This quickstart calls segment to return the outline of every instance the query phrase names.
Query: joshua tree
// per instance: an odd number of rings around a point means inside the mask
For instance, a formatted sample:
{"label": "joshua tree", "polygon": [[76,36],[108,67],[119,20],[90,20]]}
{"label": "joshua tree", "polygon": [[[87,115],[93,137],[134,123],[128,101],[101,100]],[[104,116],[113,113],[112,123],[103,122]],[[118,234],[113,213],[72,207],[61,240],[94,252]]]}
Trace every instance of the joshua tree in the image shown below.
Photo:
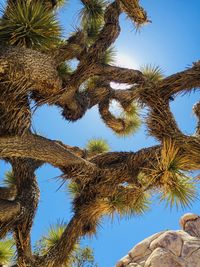
{"label": "joshua tree", "polygon": [[[99,267],[95,263],[93,252],[93,250],[89,247],[81,247],[78,243],[74,245],[73,252],[67,260],[62,265],[62,267],[69,267],[67,266],[76,267]],[[38,252],[39,255],[43,255],[47,253],[48,250],[54,246],[58,242],[66,227],[66,224],[62,222],[59,222],[55,225],[50,226],[47,236],[43,236],[36,244],[35,249],[36,254]]]}
{"label": "joshua tree", "polygon": [[[98,266],[95,262],[93,251],[90,247],[86,246],[87,247],[82,247],[78,244],[74,244],[73,254],[72,252],[70,256],[62,265],[62,267],[69,267],[67,266],[76,267],[98,267]],[[43,255],[53,246],[57,243],[65,229],[66,225],[62,222],[59,222],[55,225],[50,226],[48,233],[48,235],[44,236],[38,241],[36,243],[34,247],[34,253],[37,255]],[[0,267],[7,266],[12,264],[12,262],[15,262],[15,254],[16,254],[14,245],[14,241],[11,239],[8,239],[0,241]],[[7,264],[9,265],[4,265]]]}
{"label": "joshua tree", "polygon": [[[184,135],[178,127],[169,106],[169,101],[179,93],[188,92],[200,86],[200,62],[193,63],[191,68],[164,78],[157,69],[148,67],[140,71],[113,66],[110,62],[112,53],[111,47],[120,33],[119,15],[123,12],[133,21],[137,29],[150,21],[138,0],[117,0],[113,1],[93,0],[81,0],[83,7],[81,12],[79,29],[66,40],[61,39],[60,27],[56,17],[56,10],[65,1],[35,0],[8,0],[0,20],[0,83],[1,87],[0,98],[0,157],[11,163],[14,183],[9,183],[7,187],[0,188],[0,237],[4,238],[9,231],[13,234],[17,251],[17,266],[23,267],[28,266],[40,267],[61,266],[69,259],[75,245],[82,236],[94,234],[99,221],[103,215],[118,212],[122,214],[135,214],[143,212],[149,206],[148,197],[155,188],[161,193],[161,198],[167,199],[169,203],[187,205],[195,195],[195,188],[192,179],[187,176],[187,171],[199,170],[200,162],[199,154],[200,150],[200,103],[195,104],[194,111],[198,119],[198,123],[195,135],[191,136]],[[106,152],[107,147],[98,148],[97,142],[85,149],[70,146],[59,141],[50,140],[33,133],[31,129],[32,111],[30,107],[31,100],[36,107],[45,104],[57,106],[62,112],[62,116],[69,121],[75,121],[83,117],[86,111],[94,106],[98,106],[100,115],[105,124],[118,134],[130,134],[139,126],[137,106],[148,107],[148,114],[145,122],[149,133],[159,141],[159,145],[134,152]],[[39,190],[34,172],[46,162],[60,169],[64,180],[71,179],[70,190],[74,192],[73,207],[73,216],[57,242],[41,255],[33,254],[30,243],[30,232],[39,200]],[[123,112],[120,116],[113,115],[109,107],[113,99],[119,103]],[[113,89],[109,82],[125,83],[131,87],[125,90]],[[69,67],[68,60],[77,59],[79,65],[74,69]]]}

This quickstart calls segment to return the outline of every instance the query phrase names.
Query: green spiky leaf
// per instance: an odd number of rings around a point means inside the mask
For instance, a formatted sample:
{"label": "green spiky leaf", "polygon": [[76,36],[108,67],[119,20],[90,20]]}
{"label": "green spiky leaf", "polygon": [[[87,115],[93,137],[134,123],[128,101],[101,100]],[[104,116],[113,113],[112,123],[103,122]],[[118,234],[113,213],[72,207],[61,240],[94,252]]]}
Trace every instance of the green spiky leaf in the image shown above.
{"label": "green spiky leaf", "polygon": [[79,194],[80,194],[81,190],[81,188],[79,184],[73,181],[71,181],[68,185],[68,190],[72,197],[73,198]]}
{"label": "green spiky leaf", "polygon": [[[66,227],[66,224],[62,222],[58,222],[57,224],[50,226],[47,236],[43,236],[37,243],[36,241],[35,250],[35,254],[38,255],[45,255],[50,248],[57,244],[57,243],[60,239]],[[72,252],[69,258],[64,262],[62,266],[64,267],[73,266],[73,267],[78,266],[86,266],[86,264],[90,264],[89,266],[93,267],[91,266],[97,267],[96,263],[95,265],[93,250],[89,247],[85,247],[81,248],[79,244],[80,243],[75,243],[73,247]]]}
{"label": "green spiky leaf", "polygon": [[16,180],[13,174],[13,173],[12,169],[11,171],[7,171],[5,174],[5,178],[4,178],[3,182],[7,187],[11,187],[16,185]]}
{"label": "green spiky leaf", "polygon": [[82,24],[84,27],[89,24],[91,25],[91,24],[95,25],[96,24],[102,23],[104,15],[104,11],[106,6],[106,2],[103,0],[86,0],[88,1],[83,1],[81,2],[85,5],[84,6],[80,12],[81,20]]}
{"label": "green spiky leaf", "polygon": [[70,74],[72,74],[73,71],[69,63],[67,62],[65,62],[60,65],[59,66],[57,70],[58,70],[59,75],[62,79],[66,79]]}
{"label": "green spiky leaf", "polygon": [[109,151],[110,149],[109,145],[107,143],[104,139],[100,139],[101,138],[97,139],[93,139],[89,141],[88,142],[86,146],[86,150],[87,149],[89,153],[96,154],[104,153]]}
{"label": "green spiky leaf", "polygon": [[157,82],[163,79],[164,77],[163,72],[159,66],[151,65],[152,64],[149,64],[142,66],[140,69],[143,74],[149,81],[157,83],[155,82]]}
{"label": "green spiky leaf", "polygon": [[52,247],[57,244],[57,243],[60,239],[65,229],[66,225],[66,224],[62,222],[59,222],[55,225],[51,225],[48,232],[48,236],[46,237],[45,238],[46,245],[48,248],[48,249]]}
{"label": "green spiky leaf", "polygon": [[35,253],[39,255],[43,255],[52,247],[57,244],[57,243],[61,237],[65,229],[66,225],[64,222],[62,222],[58,221],[55,225],[51,225],[48,230],[48,234],[47,235],[42,237],[39,241],[36,242],[35,247]]}
{"label": "green spiky leaf", "polygon": [[157,158],[157,164],[152,165],[152,170],[150,167],[149,172],[148,183],[147,187],[153,188],[153,186],[159,188],[161,192],[161,200],[166,200],[168,205],[169,203],[172,208],[173,205],[177,206],[185,207],[191,204],[191,202],[195,199],[197,195],[196,188],[195,184],[192,178],[188,176],[185,172],[185,168],[192,169],[193,163],[187,155],[180,153],[180,148],[176,146],[176,144],[170,139],[163,139],[163,146],[161,152],[161,156]]}
{"label": "green spiky leaf", "polygon": [[61,30],[57,20],[54,12],[48,9],[39,1],[17,1],[17,5],[10,4],[4,12],[5,14],[0,20],[0,40],[8,44],[13,45],[22,46],[37,49],[46,49],[54,47],[58,42],[60,38]]}
{"label": "green spiky leaf", "polygon": [[106,50],[105,55],[104,53],[102,60],[101,58],[101,63],[104,64],[109,64],[111,65],[115,63],[116,57],[116,52],[113,47],[110,47],[110,48]]}
{"label": "green spiky leaf", "polygon": [[144,213],[148,210],[150,205],[149,194],[141,189],[135,188],[131,186],[121,187],[120,190],[114,193],[113,196],[108,198],[107,202],[109,206],[108,212],[112,217],[115,212],[116,212],[121,216],[132,216],[139,215]]}
{"label": "green spiky leaf", "polygon": [[91,24],[86,24],[88,25],[84,27],[85,32],[86,30],[87,36],[87,45],[89,46],[95,42],[102,27],[102,24],[98,22]]}
{"label": "green spiky leaf", "polygon": [[104,24],[104,12],[106,5],[105,1],[99,0],[81,0],[84,5],[80,12],[80,15],[82,27],[87,36],[87,45],[89,46],[95,42]]}
{"label": "green spiky leaf", "polygon": [[13,240],[4,240],[0,241],[0,264],[7,264],[11,263],[12,259],[14,256],[14,252],[15,252],[14,248],[14,244]]}
{"label": "green spiky leaf", "polygon": [[127,136],[131,135],[136,132],[139,128],[141,124],[141,120],[139,114],[138,106],[133,101],[133,103],[124,108],[124,109],[119,116],[119,118],[123,119],[124,123],[124,128],[122,131],[116,132],[118,136]]}
{"label": "green spiky leaf", "polygon": [[184,208],[191,205],[192,202],[196,199],[197,195],[197,189],[195,184],[192,178],[187,176],[180,173],[181,174],[178,174],[174,175],[170,182],[166,184],[162,187],[162,191],[160,199],[163,201],[164,200],[166,201],[167,205],[170,205],[170,207],[175,206],[178,208],[180,205],[183,209]]}

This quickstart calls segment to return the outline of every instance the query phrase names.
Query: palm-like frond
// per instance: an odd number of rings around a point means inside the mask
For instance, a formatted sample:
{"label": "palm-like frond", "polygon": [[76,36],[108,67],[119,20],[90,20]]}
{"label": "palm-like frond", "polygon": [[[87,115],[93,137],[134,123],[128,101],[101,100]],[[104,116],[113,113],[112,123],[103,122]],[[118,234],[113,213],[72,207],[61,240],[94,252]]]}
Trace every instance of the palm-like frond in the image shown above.
{"label": "palm-like frond", "polygon": [[81,186],[77,183],[75,181],[71,181],[67,186],[68,186],[68,190],[70,194],[72,197],[73,198],[77,197],[81,192]]}
{"label": "palm-like frond", "polygon": [[82,2],[84,5],[84,6],[80,12],[81,21],[83,26],[84,27],[89,24],[91,25],[91,24],[95,25],[96,24],[102,23],[104,15],[104,11],[106,6],[106,2],[103,0],[82,0]]}
{"label": "palm-like frond", "polygon": [[57,224],[53,225],[51,225],[48,232],[48,236],[44,237],[44,241],[46,245],[47,250],[57,244],[57,243],[60,239],[65,229],[66,225],[66,224],[62,222],[58,222]]}
{"label": "palm-like frond", "polygon": [[176,174],[170,182],[163,186],[161,195],[160,199],[166,201],[167,205],[170,205],[170,207],[175,206],[178,208],[180,206],[183,208],[189,206],[196,197],[197,196],[197,192],[195,184],[192,178],[187,176],[185,176],[182,174]]}
{"label": "palm-like frond", "polygon": [[194,200],[196,196],[196,189],[195,184],[192,178],[186,175],[184,171],[186,167],[189,168],[192,163],[189,158],[182,154],[179,149],[171,139],[163,139],[163,145],[161,153],[161,157],[157,159],[157,163],[150,171],[149,183],[150,187],[153,186],[158,186],[161,191],[161,200],[166,200],[171,206],[175,204],[176,206],[180,205],[184,207],[191,204],[192,200]]}
{"label": "palm-like frond", "polygon": [[106,201],[108,206],[109,206],[108,210],[108,214],[112,216],[113,218],[114,213],[118,213],[121,216],[125,215],[126,216],[130,216],[142,214],[146,212],[149,208],[150,205],[149,194],[146,192],[141,188],[137,188],[133,186],[121,186],[113,195],[105,200]]}
{"label": "palm-like frond", "polygon": [[86,146],[86,150],[87,149],[89,153],[96,154],[104,153],[109,151],[110,149],[109,145],[107,143],[104,139],[100,139],[101,138],[97,139],[93,139],[89,141],[88,142]]}
{"label": "palm-like frond", "polygon": [[34,250],[35,254],[39,255],[43,255],[47,253],[48,250],[56,244],[59,240],[65,229],[66,225],[65,223],[57,221],[59,222],[54,225],[52,225],[49,227],[47,236],[43,236],[39,241],[37,241],[34,247]]}
{"label": "palm-like frond", "polygon": [[87,80],[86,84],[85,85],[86,90],[92,90],[97,87],[98,87],[100,80],[98,76],[95,76]]}
{"label": "palm-like frond", "polygon": [[82,27],[87,36],[87,45],[89,46],[95,42],[101,29],[102,29],[104,22],[104,12],[106,5],[105,1],[101,0],[82,0],[83,5],[84,5],[80,12],[80,15]]}
{"label": "palm-like frond", "polygon": [[73,71],[69,63],[67,62],[63,62],[65,63],[60,64],[58,68],[57,69],[59,74],[62,79],[66,79]]}
{"label": "palm-like frond", "polygon": [[3,182],[7,187],[11,187],[16,185],[16,180],[14,176],[12,171],[8,171],[5,173],[5,177],[3,181]]}
{"label": "palm-like frond", "polygon": [[101,60],[101,63],[104,64],[109,64],[111,65],[115,63],[116,57],[116,52],[113,47],[109,47],[111,48],[107,49],[104,55]]}
{"label": "palm-like frond", "polygon": [[54,12],[48,9],[39,1],[17,1],[17,5],[10,4],[4,12],[5,14],[0,20],[0,40],[9,44],[14,45],[21,46],[38,49],[39,48],[46,49],[55,45],[56,45],[60,37],[61,30],[57,20]]}
{"label": "palm-like frond", "polygon": [[[38,255],[45,255],[49,249],[56,245],[57,243],[60,239],[66,227],[66,223],[58,221],[55,225],[51,225],[48,231],[48,232],[47,236],[43,236],[35,245],[35,254]],[[67,266],[72,266],[72,264],[76,262],[77,264],[77,261],[75,261],[75,257],[74,257],[79,249],[79,245],[80,244],[76,243],[73,248],[73,253],[70,257],[62,266],[65,267],[63,266],[69,267]]]}
{"label": "palm-like frond", "polygon": [[139,128],[141,124],[141,120],[139,114],[139,110],[137,104],[133,102],[133,103],[125,107],[124,108],[123,112],[119,115],[119,119],[120,117],[124,122],[124,128],[122,131],[116,132],[117,135],[122,136],[128,136],[136,132]]}
{"label": "palm-like frond", "polygon": [[85,32],[86,32],[87,38],[87,45],[89,46],[95,42],[102,27],[102,23],[97,21],[98,22],[92,23],[88,23],[83,27]]}
{"label": "palm-like frond", "polygon": [[149,64],[142,66],[140,69],[143,74],[149,81],[157,83],[155,82],[157,82],[163,79],[164,77],[163,72],[159,66],[151,65],[152,64]]}
{"label": "palm-like frond", "polygon": [[11,263],[11,261],[14,256],[14,252],[15,252],[14,248],[14,244],[13,240],[4,240],[0,241],[0,264],[7,264]]}
{"label": "palm-like frond", "polygon": [[[35,248],[35,253],[39,255],[43,255],[47,253],[48,250],[52,247],[57,244],[57,243],[60,239],[66,227],[66,224],[62,222],[58,222],[57,224],[50,226],[47,236],[42,237],[42,239],[37,242]],[[63,267],[66,266],[66,267],[71,266],[75,267],[76,266],[88,266],[87,264],[91,264],[90,266],[96,266],[94,260],[93,250],[91,248],[87,247],[81,248],[79,244],[80,243],[76,243],[73,248],[72,254],[71,255],[67,261],[62,265]]]}

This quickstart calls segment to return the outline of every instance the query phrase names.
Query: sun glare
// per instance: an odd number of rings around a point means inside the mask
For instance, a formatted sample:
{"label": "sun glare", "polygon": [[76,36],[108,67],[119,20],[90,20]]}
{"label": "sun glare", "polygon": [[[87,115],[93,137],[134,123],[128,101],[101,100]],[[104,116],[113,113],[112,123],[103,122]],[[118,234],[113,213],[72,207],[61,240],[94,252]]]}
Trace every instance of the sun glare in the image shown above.
{"label": "sun glare", "polygon": [[138,69],[138,66],[137,63],[134,61],[135,60],[128,55],[123,53],[117,53],[115,63],[116,61],[115,65],[121,67],[133,69]]}
{"label": "sun glare", "polygon": [[[139,68],[137,64],[131,57],[126,54],[122,53],[117,53],[116,56],[114,65],[119,67],[133,69],[137,69]],[[128,89],[132,86],[125,84],[121,84],[113,82],[110,83],[110,84],[113,89]]]}

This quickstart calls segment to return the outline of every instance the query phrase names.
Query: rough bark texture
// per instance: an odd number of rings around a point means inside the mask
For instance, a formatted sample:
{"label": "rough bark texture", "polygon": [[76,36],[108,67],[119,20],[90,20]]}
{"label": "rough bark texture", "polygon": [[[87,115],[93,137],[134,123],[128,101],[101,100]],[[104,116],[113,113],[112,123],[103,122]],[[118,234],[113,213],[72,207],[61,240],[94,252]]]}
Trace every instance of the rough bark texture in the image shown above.
{"label": "rough bark texture", "polygon": [[[158,169],[162,162],[166,144],[170,144],[176,152],[177,159],[183,157],[185,164],[180,166],[180,171],[200,170],[200,164],[200,106],[199,102],[194,108],[194,112],[198,119],[195,136],[185,136],[178,127],[169,106],[170,97],[193,89],[197,90],[200,85],[200,62],[195,62],[192,67],[184,71],[176,73],[157,82],[153,82],[148,79],[138,70],[122,68],[102,63],[102,58],[109,47],[114,43],[120,32],[119,15],[124,12],[139,26],[149,21],[147,15],[137,0],[126,1],[116,0],[109,4],[105,10],[103,26],[93,44],[88,47],[85,41],[85,35],[81,30],[71,37],[64,43],[46,53],[24,47],[10,46],[6,44],[0,46],[0,158],[11,163],[16,182],[16,186],[0,188],[0,237],[4,237],[8,232],[12,232],[16,241],[17,255],[17,267],[53,267],[62,266],[68,259],[75,243],[83,236],[95,233],[98,222],[103,215],[110,214],[117,210],[109,205],[114,198],[120,195],[126,205],[137,202],[138,197],[154,188],[163,189],[167,168]],[[114,116],[110,111],[110,104],[112,100],[117,100],[125,111],[130,110],[133,100],[148,108],[148,114],[145,122],[147,126],[149,134],[155,137],[161,143],[157,146],[142,149],[136,152],[112,152],[100,154],[95,156],[86,150],[76,147],[72,147],[55,140],[50,140],[32,133],[31,128],[32,111],[30,107],[30,100],[35,101],[36,107],[45,104],[54,105],[62,110],[62,116],[69,121],[75,121],[81,118],[87,110],[97,105],[101,116],[104,122],[117,133],[123,132],[130,126],[125,119]],[[60,169],[63,173],[63,179],[70,179],[78,185],[79,190],[73,201],[73,208],[74,214],[58,243],[49,250],[46,255],[40,256],[33,255],[30,244],[30,233],[39,200],[39,190],[34,171],[44,163],[48,163]],[[62,63],[76,57],[79,61],[77,68],[65,77],[61,77],[58,70]],[[167,258],[170,252],[165,249],[161,249],[154,241],[154,247],[150,250],[148,245],[145,251],[145,255],[153,254],[147,262],[156,261],[158,253]],[[163,236],[175,237],[182,242],[191,237],[185,233],[180,235],[174,232],[169,232]],[[114,89],[110,87],[110,82],[125,83],[131,87],[126,90]],[[92,87],[88,85],[84,91],[79,90],[81,86],[94,79]],[[174,255],[172,260],[180,267],[184,259],[179,259]],[[45,1],[50,9],[54,6],[53,1]],[[151,178],[139,179],[141,174]]]}

